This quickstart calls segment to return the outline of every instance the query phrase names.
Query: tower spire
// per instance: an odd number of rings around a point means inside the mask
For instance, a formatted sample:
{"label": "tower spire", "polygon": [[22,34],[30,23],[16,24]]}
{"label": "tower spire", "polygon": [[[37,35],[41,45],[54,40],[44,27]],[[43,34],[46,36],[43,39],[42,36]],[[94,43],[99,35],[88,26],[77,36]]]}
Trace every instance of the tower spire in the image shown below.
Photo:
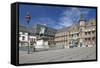
{"label": "tower spire", "polygon": [[80,19],[80,20],[84,20],[83,15],[81,12]]}

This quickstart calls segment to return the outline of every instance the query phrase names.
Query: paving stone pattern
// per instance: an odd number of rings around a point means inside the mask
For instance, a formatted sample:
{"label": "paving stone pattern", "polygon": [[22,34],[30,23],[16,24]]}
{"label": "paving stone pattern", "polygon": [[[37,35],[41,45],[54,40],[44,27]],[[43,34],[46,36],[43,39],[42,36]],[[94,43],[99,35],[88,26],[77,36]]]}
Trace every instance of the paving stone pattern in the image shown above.
{"label": "paving stone pattern", "polygon": [[81,47],[83,48],[76,48],[62,49],[50,50],[46,51],[32,52],[31,54],[27,54],[27,51],[19,51],[19,62],[20,64],[27,63],[35,63],[50,62],[55,62],[66,61],[70,61],[85,60],[92,60],[96,59],[96,48],[95,47],[91,47],[87,48],[85,47]]}

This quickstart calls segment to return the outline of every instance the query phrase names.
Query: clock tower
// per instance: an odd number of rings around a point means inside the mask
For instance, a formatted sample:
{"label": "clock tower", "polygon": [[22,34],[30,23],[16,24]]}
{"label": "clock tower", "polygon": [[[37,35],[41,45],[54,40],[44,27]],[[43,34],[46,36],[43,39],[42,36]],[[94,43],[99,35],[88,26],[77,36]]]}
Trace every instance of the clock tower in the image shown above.
{"label": "clock tower", "polygon": [[79,21],[80,26],[85,26],[85,21],[83,17],[83,13],[82,15],[81,13]]}
{"label": "clock tower", "polygon": [[84,34],[85,26],[85,21],[83,17],[83,14],[80,15],[79,24],[79,41],[80,39],[79,43],[79,47],[84,47],[85,46],[84,41],[85,32]]}

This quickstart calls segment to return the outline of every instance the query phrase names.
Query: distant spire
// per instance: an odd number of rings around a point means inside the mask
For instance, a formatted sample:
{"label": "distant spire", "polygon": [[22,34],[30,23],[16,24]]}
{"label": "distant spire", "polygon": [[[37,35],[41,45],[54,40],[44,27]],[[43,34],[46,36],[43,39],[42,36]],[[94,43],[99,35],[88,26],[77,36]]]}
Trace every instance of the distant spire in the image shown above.
{"label": "distant spire", "polygon": [[84,20],[83,14],[81,12],[80,19],[80,20]]}

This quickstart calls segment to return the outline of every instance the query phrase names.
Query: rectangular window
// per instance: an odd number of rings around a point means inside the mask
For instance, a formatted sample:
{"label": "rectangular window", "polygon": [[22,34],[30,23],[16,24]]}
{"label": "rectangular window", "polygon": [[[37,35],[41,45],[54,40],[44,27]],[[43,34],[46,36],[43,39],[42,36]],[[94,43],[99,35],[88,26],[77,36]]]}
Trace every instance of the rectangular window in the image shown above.
{"label": "rectangular window", "polygon": [[77,35],[78,36],[79,36],[78,32]]}
{"label": "rectangular window", "polygon": [[87,41],[87,38],[84,39]]}
{"label": "rectangular window", "polygon": [[90,30],[88,33],[89,34],[91,34]]}
{"label": "rectangular window", "polygon": [[95,31],[92,31],[92,34],[95,34]]}
{"label": "rectangular window", "polygon": [[87,32],[85,32],[85,35],[87,35]]}
{"label": "rectangular window", "polygon": [[89,41],[91,38],[88,38]]}
{"label": "rectangular window", "polygon": [[95,40],[95,37],[93,37],[92,40]]}
{"label": "rectangular window", "polygon": [[25,40],[25,38],[26,37],[22,36],[22,40]]}

